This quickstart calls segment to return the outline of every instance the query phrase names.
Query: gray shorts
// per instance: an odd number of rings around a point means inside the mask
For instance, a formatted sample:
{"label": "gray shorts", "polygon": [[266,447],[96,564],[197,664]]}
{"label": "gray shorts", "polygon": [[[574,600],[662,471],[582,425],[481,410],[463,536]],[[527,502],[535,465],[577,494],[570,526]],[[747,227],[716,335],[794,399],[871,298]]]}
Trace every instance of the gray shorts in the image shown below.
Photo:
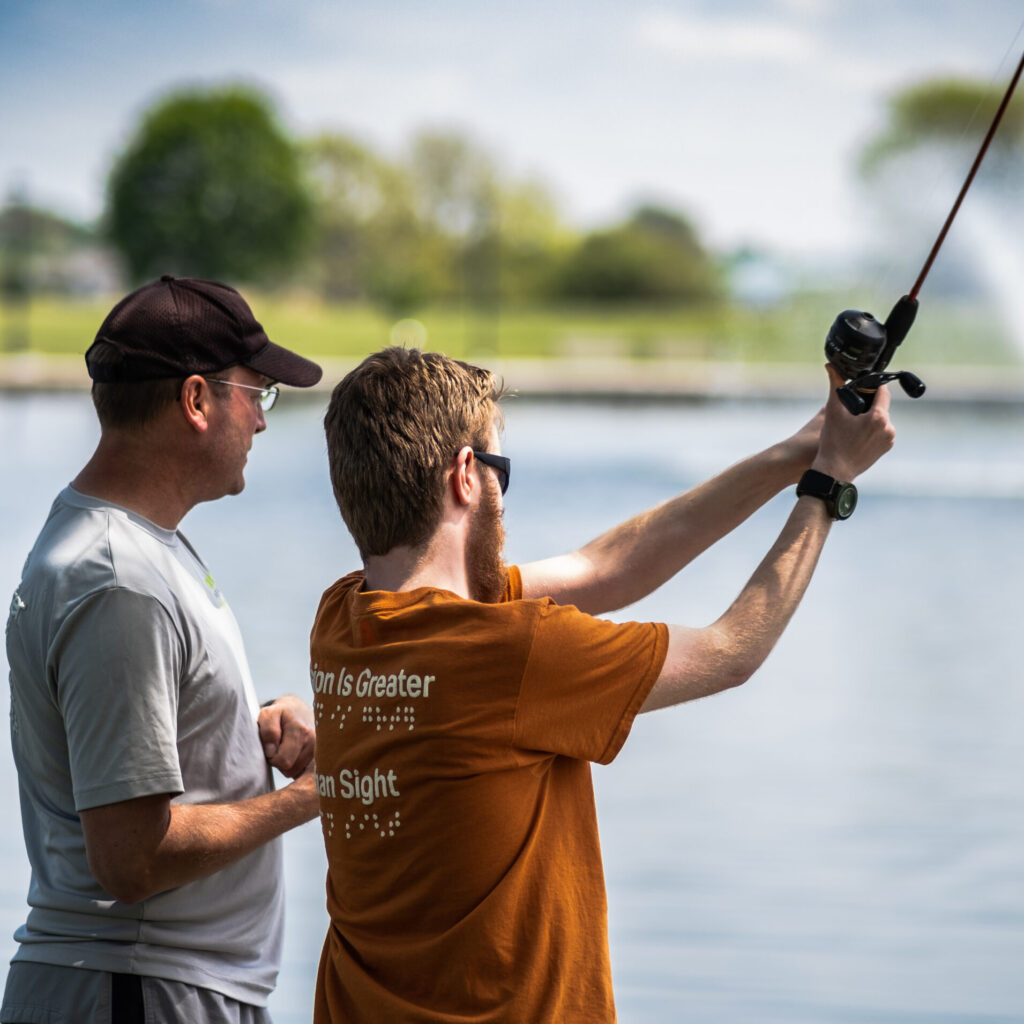
{"label": "gray shorts", "polygon": [[126,975],[18,960],[10,966],[0,1017],[4,1024],[165,1024],[182,1021],[188,1024],[272,1024],[266,1008],[245,1004],[214,991],[164,979]]}

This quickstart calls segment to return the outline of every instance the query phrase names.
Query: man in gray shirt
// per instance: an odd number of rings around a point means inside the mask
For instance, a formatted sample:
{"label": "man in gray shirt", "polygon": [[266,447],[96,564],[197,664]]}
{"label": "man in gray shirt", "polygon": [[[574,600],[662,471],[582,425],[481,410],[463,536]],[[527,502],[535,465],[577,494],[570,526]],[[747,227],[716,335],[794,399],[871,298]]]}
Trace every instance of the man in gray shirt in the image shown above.
{"label": "man in gray shirt", "polygon": [[[110,311],[86,357],[102,433],[94,456],[56,499],[12,600],[6,648],[11,669],[11,731],[31,875],[28,918],[19,931],[0,1016],[3,1022],[267,1021],[265,1006],[279,966],[283,907],[279,836],[318,813],[313,768],[314,729],[311,709],[295,696],[258,708],[237,624],[207,567],[177,527],[193,505],[242,491],[247,453],[278,393],[274,382],[311,387],[322,376],[319,366],[271,342],[238,292],[215,282],[165,277],[130,294]],[[272,786],[271,765],[294,780],[279,791]]]}

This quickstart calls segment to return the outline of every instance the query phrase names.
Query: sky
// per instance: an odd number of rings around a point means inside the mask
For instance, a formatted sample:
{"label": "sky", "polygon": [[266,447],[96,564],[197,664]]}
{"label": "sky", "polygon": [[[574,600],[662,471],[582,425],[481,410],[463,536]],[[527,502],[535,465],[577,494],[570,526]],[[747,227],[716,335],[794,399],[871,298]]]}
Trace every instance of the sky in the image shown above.
{"label": "sky", "polygon": [[[884,122],[885,100],[894,90],[922,78],[956,73],[1001,86],[1009,80],[1024,45],[1024,0],[419,0],[178,0],[173,5],[137,0],[0,0],[0,199],[18,188],[36,203],[81,220],[102,212],[105,175],[147,106],[175,86],[244,81],[270,94],[285,125],[298,136],[334,131],[354,136],[385,155],[398,155],[418,129],[455,127],[488,148],[511,178],[540,178],[552,190],[569,222],[585,229],[613,222],[642,200],[662,203],[690,215],[709,244],[720,250],[748,244],[806,259],[824,258],[867,243],[863,200],[854,169],[858,150]],[[915,183],[928,190],[949,178],[936,168],[936,181]]]}

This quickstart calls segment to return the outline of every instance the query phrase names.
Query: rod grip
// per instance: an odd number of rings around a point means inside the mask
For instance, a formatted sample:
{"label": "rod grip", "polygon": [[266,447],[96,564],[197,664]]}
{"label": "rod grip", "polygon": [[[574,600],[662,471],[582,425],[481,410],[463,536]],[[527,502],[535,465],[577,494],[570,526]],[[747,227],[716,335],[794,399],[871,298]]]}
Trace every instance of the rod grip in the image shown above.
{"label": "rod grip", "polygon": [[890,352],[904,340],[915,320],[918,308],[918,301],[907,294],[900,298],[891,311],[885,323],[885,328],[887,343],[887,348]]}

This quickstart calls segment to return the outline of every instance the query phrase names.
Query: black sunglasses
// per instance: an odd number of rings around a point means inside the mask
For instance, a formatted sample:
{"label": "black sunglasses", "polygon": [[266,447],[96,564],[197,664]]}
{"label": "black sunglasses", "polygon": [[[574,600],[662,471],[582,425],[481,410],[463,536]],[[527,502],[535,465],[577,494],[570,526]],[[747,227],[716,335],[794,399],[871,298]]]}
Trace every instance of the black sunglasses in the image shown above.
{"label": "black sunglasses", "polygon": [[510,475],[510,458],[485,452],[473,451],[473,456],[479,461],[495,469],[497,474],[501,495],[505,494],[508,488]]}

